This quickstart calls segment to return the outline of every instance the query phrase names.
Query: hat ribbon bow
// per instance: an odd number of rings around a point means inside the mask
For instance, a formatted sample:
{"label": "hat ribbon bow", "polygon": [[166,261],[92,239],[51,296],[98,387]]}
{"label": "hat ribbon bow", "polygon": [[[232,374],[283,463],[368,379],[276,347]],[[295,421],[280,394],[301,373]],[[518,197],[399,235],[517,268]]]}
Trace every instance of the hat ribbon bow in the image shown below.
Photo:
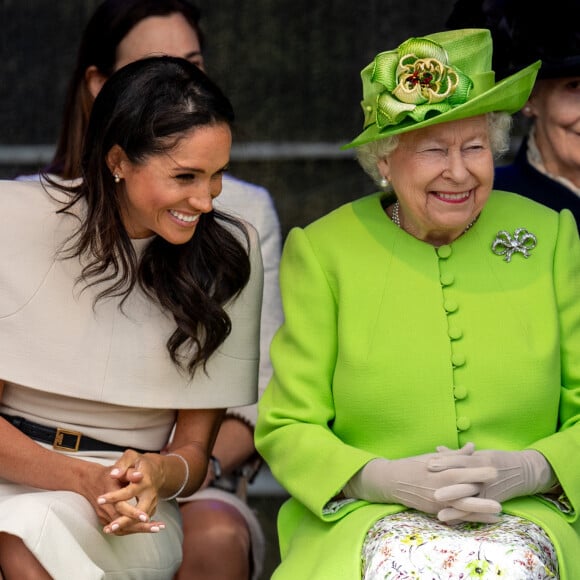
{"label": "hat ribbon bow", "polygon": [[442,46],[426,38],[411,38],[394,50],[381,53],[374,59],[373,66],[365,71],[367,79],[363,73],[364,95],[362,105],[365,115],[365,127],[375,122],[380,129],[397,124],[407,116],[418,122],[423,121],[429,113],[442,113],[466,102],[474,84],[471,78],[456,67],[450,66],[447,52]]}

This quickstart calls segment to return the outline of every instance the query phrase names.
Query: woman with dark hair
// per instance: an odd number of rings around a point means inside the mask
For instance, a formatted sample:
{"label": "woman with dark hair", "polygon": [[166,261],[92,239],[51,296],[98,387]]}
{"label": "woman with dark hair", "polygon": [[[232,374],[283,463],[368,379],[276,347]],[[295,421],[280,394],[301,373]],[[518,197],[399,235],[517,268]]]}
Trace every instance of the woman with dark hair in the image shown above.
{"label": "woman with dark hair", "polygon": [[[203,50],[205,43],[200,24],[200,13],[197,7],[185,0],[105,0],[98,7],[87,24],[82,36],[74,71],[71,77],[56,152],[46,171],[57,178],[74,179],[80,177],[80,153],[93,101],[110,75],[126,64],[143,57],[163,54],[184,58],[204,70]],[[255,475],[261,463],[253,442],[253,431],[257,416],[256,405],[228,409],[218,435],[207,479],[201,489],[194,495],[180,500],[184,524],[184,562],[178,576],[179,580],[197,578],[208,580],[215,573],[220,580],[259,577],[264,557],[265,543],[259,520],[246,502],[246,485]],[[258,233],[264,268],[264,284],[260,336],[259,391],[264,391],[272,372],[268,346],[283,317],[279,290],[278,275],[281,247],[281,230],[273,200],[267,189],[224,174],[221,194],[215,206],[254,225]],[[232,381],[231,388],[236,389],[236,383]]]}
{"label": "woman with dark hair", "polygon": [[79,176],[81,147],[86,132],[93,102],[104,82],[119,68],[130,61],[122,56],[119,63],[119,50],[123,41],[134,28],[148,18],[157,17],[179,16],[182,26],[172,28],[174,34],[178,34],[187,48],[185,54],[170,54],[186,58],[203,70],[203,59],[202,55],[203,35],[199,25],[200,14],[196,7],[184,0],[109,0],[102,3],[95,12],[84,30],[77,56],[76,65],[69,82],[65,103],[65,108],[55,154],[47,169],[51,173],[66,179],[72,179]]}
{"label": "woman with dark hair", "polygon": [[[195,66],[182,59],[161,56],[132,63],[113,75],[95,100],[81,158],[82,181],[66,184],[48,177],[40,183],[2,182],[0,188],[5,225],[0,234],[0,327],[0,414],[0,536],[0,568],[8,578],[99,578],[171,579],[181,563],[182,530],[176,497],[193,493],[205,480],[210,453],[226,407],[256,402],[262,273],[258,237],[252,227],[212,209],[230,158],[233,112],[230,103],[217,86]],[[172,430],[174,434],[168,449],[161,453]]]}

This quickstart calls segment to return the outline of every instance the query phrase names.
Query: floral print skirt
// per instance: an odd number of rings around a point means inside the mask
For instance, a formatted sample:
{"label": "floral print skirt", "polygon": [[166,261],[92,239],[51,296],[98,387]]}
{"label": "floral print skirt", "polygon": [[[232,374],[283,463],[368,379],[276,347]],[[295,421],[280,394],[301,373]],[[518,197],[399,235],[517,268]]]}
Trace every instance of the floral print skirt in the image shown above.
{"label": "floral print skirt", "polygon": [[464,523],[453,525],[444,524],[434,516],[411,510],[380,519],[367,533],[362,552],[362,580],[415,580],[465,580],[478,579],[541,580],[558,578],[558,565],[554,546],[541,528],[535,524],[519,517],[503,514],[497,524]]}

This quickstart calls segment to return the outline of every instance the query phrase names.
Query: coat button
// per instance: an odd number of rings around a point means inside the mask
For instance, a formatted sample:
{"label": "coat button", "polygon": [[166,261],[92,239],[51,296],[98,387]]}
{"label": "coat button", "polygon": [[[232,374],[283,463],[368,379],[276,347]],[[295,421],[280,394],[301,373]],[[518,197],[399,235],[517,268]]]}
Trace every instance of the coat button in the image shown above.
{"label": "coat button", "polygon": [[437,248],[437,255],[441,258],[445,259],[452,255],[452,249],[450,245],[444,245]]}
{"label": "coat button", "polygon": [[453,340],[457,340],[461,338],[463,336],[462,331],[459,327],[455,326],[449,326],[448,330],[448,334],[451,339]]}
{"label": "coat button", "polygon": [[456,385],[453,390],[455,399],[460,400],[465,399],[467,396],[467,390],[465,386],[461,385]]}
{"label": "coat button", "polygon": [[443,286],[448,286],[454,283],[455,279],[455,277],[453,273],[447,272],[449,273],[442,273],[440,277],[440,281]]}
{"label": "coat button", "polygon": [[458,309],[458,305],[456,301],[451,299],[448,299],[444,301],[444,308],[448,313],[452,313],[456,311]]}
{"label": "coat button", "polygon": [[471,422],[469,418],[464,416],[460,417],[458,417],[456,424],[458,430],[460,431],[464,431],[468,430],[471,426]]}
{"label": "coat button", "polygon": [[457,367],[462,366],[464,365],[466,361],[466,356],[462,353],[453,353],[451,358],[453,366]]}

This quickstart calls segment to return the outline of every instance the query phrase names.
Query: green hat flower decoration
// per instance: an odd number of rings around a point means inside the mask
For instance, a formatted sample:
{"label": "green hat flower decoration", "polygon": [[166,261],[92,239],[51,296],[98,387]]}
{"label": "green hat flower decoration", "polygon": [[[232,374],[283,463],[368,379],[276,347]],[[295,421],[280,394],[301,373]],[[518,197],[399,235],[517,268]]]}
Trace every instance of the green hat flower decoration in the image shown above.
{"label": "green hat flower decoration", "polygon": [[362,107],[364,115],[363,132],[341,149],[347,149],[375,141],[385,137],[410,131],[436,124],[484,114],[493,111],[504,111],[513,114],[524,105],[531,91],[541,62],[536,62],[497,83],[491,66],[492,58],[492,39],[488,29],[462,29],[436,33],[423,37],[408,39],[395,49],[379,53],[361,72],[363,91]]}
{"label": "green hat flower decoration", "polygon": [[379,54],[374,61],[374,65],[363,78],[363,82],[371,85],[367,98],[361,103],[365,114],[365,127],[374,122],[381,128],[398,123],[407,116],[417,121],[423,121],[430,112],[442,113],[467,100],[468,95],[473,86],[472,80],[460,70],[449,65],[448,53],[438,44],[425,38],[413,38],[403,43],[397,50]]}

